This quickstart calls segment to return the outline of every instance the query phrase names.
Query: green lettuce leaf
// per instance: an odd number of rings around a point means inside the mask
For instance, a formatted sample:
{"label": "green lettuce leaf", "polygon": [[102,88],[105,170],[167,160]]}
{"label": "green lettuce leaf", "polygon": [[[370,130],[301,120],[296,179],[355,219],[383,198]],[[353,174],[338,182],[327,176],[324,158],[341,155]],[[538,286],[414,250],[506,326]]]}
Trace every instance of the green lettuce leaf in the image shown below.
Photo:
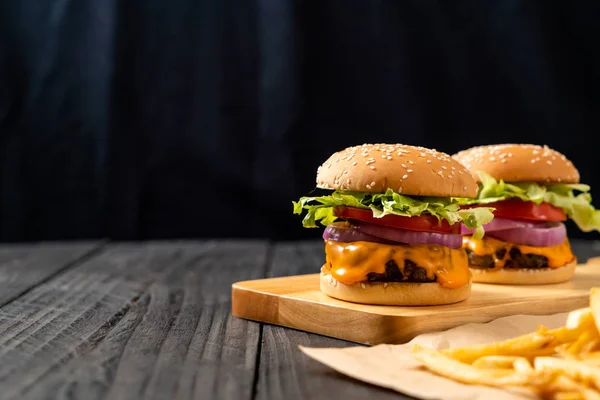
{"label": "green lettuce leaf", "polygon": [[303,226],[307,228],[316,228],[318,222],[325,226],[335,221],[337,217],[334,214],[334,206],[346,206],[372,210],[374,218],[380,218],[390,214],[404,216],[419,216],[423,214],[432,215],[438,218],[447,220],[451,225],[461,222],[471,229],[477,229],[473,237],[478,238],[483,237],[484,233],[483,225],[489,223],[493,218],[493,209],[485,207],[459,210],[459,205],[456,199],[437,197],[416,197],[404,196],[389,189],[383,194],[370,194],[362,192],[336,191],[327,196],[313,197],[301,197],[298,202],[293,202],[294,214],[300,215],[305,211],[307,212],[303,220]]}
{"label": "green lettuce leaf", "polygon": [[[502,180],[497,180],[479,170],[481,181],[479,193],[477,199],[455,199],[459,204],[487,204],[512,198],[516,198],[526,201],[531,201],[537,204],[545,202],[562,209],[568,217],[573,220],[582,231],[589,232],[593,230],[600,231],[600,210],[596,210],[591,203],[592,198],[589,192],[590,186],[583,184],[565,184],[557,183],[542,185],[533,182],[519,183],[507,183]],[[575,196],[575,191],[581,192]]]}

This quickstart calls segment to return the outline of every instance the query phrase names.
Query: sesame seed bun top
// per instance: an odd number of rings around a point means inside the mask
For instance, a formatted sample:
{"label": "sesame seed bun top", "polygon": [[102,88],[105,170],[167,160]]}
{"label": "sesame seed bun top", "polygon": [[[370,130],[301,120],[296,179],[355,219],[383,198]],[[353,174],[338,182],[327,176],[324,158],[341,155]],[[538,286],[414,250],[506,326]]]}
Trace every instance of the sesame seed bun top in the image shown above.
{"label": "sesame seed bun top", "polygon": [[476,171],[481,171],[497,179],[501,179],[507,182],[579,183],[580,175],[574,164],[562,154],[546,146],[527,144],[501,144],[475,147],[456,153],[453,157],[470,170],[477,182],[481,181]]}
{"label": "sesame seed bun top", "polygon": [[399,144],[362,144],[364,145],[350,147],[335,153],[323,164],[318,168],[316,181],[319,188],[377,193],[384,193],[388,188],[398,193],[417,196],[462,197],[473,198],[477,195],[478,187],[476,182],[466,168],[447,154],[426,148]]}

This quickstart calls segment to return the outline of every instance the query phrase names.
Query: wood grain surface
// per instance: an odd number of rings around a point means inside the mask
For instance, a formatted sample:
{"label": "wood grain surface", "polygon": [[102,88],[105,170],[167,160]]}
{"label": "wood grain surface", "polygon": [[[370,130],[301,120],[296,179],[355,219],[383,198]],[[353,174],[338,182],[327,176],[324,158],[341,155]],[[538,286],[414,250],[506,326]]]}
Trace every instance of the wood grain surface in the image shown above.
{"label": "wood grain surface", "polygon": [[[407,397],[343,377],[302,354],[297,345],[320,346],[349,346],[353,343],[291,329],[249,321],[231,316],[231,285],[238,281],[318,272],[323,259],[323,245],[320,241],[270,244],[264,241],[230,241],[125,243],[63,243],[0,245],[0,399],[271,399],[286,398],[403,399]],[[600,245],[596,242],[574,242],[573,246],[578,256],[600,255]]]}
{"label": "wood grain surface", "polygon": [[87,258],[92,256],[101,249],[101,242],[93,243],[51,244],[26,245],[18,244],[0,246],[0,306],[1,306],[21,295],[30,289],[63,270],[83,261]]}
{"label": "wood grain surface", "polygon": [[268,246],[262,242],[208,242],[176,244],[124,244],[110,245],[96,257],[40,285],[3,307],[0,319],[0,389],[3,398],[126,399],[144,398],[153,399],[175,398],[180,399],[223,398],[248,399],[252,397],[259,339],[259,326],[232,317],[230,313],[230,284],[241,276],[256,278],[265,275]]}

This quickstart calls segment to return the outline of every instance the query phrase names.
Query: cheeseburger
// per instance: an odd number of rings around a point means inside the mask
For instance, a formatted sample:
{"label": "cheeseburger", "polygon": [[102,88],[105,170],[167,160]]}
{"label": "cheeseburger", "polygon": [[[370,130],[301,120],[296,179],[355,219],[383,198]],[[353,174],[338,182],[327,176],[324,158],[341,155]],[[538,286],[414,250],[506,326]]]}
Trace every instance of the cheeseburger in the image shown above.
{"label": "cheeseburger", "polygon": [[494,208],[495,219],[485,226],[486,238],[472,236],[472,230],[463,229],[463,246],[467,252],[474,282],[513,284],[542,284],[555,283],[569,280],[574,273],[577,259],[572,252],[564,222],[569,217],[585,232],[600,229],[600,214],[591,204],[590,187],[579,183],[580,177],[578,170],[564,155],[545,146],[522,144],[504,144],[470,148],[456,154],[452,157],[467,167],[479,184],[479,192],[476,199],[461,199],[461,203],[469,207],[485,206]]}
{"label": "cheeseburger", "polygon": [[326,261],[321,270],[320,287],[323,292],[332,297],[357,303],[391,305],[431,305],[455,303],[466,299],[471,291],[471,278],[466,253],[462,248],[461,223],[474,231],[474,236],[480,238],[483,234],[483,224],[491,222],[493,215],[489,208],[460,209],[456,197],[474,198],[477,194],[477,184],[466,168],[446,154],[429,149],[405,145],[366,144],[361,146],[351,147],[334,154],[317,170],[317,188],[334,191],[319,197],[303,197],[294,204],[294,214],[306,213],[303,222],[304,227],[316,229],[318,220],[324,227]]}

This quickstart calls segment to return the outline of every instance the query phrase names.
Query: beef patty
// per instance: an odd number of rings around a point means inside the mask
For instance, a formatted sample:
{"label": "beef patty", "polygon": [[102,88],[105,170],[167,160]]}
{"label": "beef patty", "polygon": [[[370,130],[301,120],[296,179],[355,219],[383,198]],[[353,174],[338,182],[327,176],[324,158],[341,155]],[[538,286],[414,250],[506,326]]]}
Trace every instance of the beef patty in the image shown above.
{"label": "beef patty", "polygon": [[[544,256],[532,254],[522,254],[518,248],[512,247],[509,252],[508,257],[503,268],[548,268],[548,259]],[[465,248],[468,256],[470,267],[481,268],[483,269],[494,268],[494,258],[503,259],[506,255],[506,249],[501,249],[496,252],[495,255],[486,255],[482,256],[476,255],[471,249]]]}
{"label": "beef patty", "polygon": [[385,273],[379,273],[371,272],[367,274],[368,281],[373,282],[413,282],[418,283],[435,282],[437,277],[430,279],[427,275],[426,270],[410,260],[404,260],[404,274],[394,260],[389,260],[385,265]]}

